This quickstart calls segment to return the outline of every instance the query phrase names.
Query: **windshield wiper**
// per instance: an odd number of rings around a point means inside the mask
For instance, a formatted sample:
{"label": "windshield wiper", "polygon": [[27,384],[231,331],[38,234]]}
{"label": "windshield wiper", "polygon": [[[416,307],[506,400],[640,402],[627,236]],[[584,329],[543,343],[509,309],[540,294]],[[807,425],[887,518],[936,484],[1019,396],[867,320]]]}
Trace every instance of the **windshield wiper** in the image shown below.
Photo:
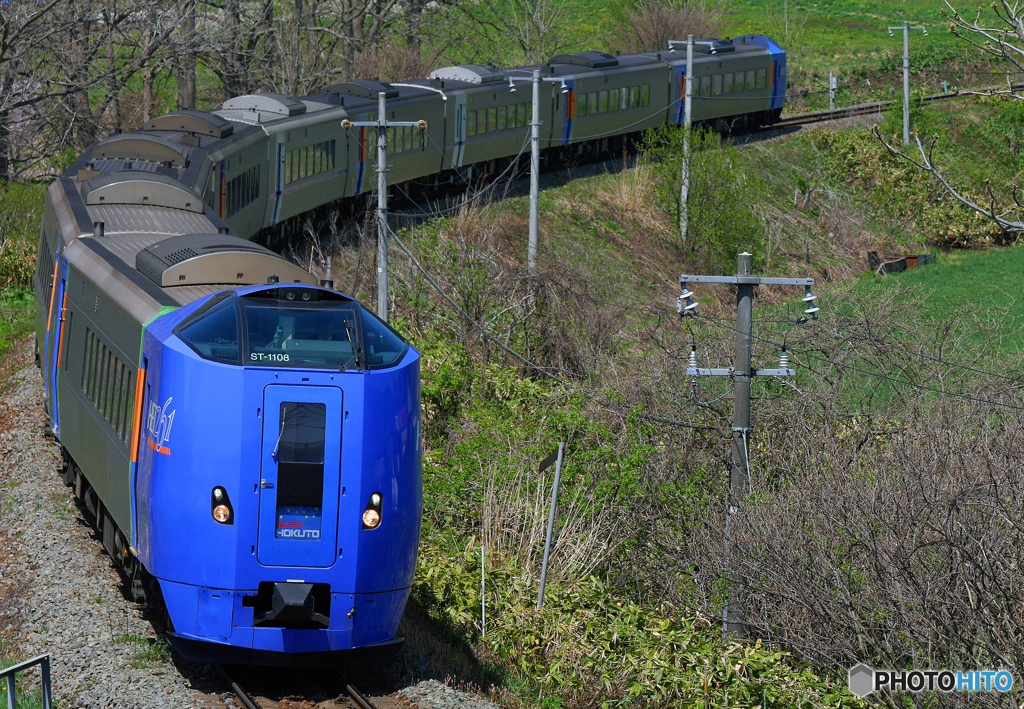
{"label": "windshield wiper", "polygon": [[353,350],[354,363],[357,371],[361,369],[361,364],[360,353],[361,349],[358,345],[354,337],[354,333],[352,324],[346,317],[345,322],[346,333]]}

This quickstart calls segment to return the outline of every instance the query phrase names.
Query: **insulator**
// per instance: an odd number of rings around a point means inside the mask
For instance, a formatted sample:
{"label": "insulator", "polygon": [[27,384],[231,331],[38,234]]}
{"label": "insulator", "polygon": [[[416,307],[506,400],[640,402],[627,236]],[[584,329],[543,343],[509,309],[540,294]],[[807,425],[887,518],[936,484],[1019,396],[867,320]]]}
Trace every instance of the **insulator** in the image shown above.
{"label": "insulator", "polygon": [[789,369],[789,360],[787,351],[783,348],[780,354],[779,365],[779,369]]}
{"label": "insulator", "polygon": [[698,368],[698,362],[697,353],[695,347],[691,349],[689,356],[689,368]]}

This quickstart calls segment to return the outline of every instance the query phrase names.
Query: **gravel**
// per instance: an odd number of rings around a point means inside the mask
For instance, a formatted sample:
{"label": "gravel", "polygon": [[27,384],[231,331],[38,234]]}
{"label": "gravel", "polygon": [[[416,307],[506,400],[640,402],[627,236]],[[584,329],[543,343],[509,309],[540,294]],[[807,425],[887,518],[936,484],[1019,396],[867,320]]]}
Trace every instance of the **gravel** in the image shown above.
{"label": "gravel", "polygon": [[[16,357],[14,373],[0,379],[0,652],[9,657],[27,658],[49,653],[54,699],[69,709],[204,709],[237,705],[237,700],[217,678],[211,666],[190,664],[172,652],[126,592],[124,581],[61,479],[60,445],[46,436],[41,375],[32,362],[32,339],[8,350],[8,369]],[[424,656],[406,644],[400,661],[385,670],[401,688],[396,694],[424,709],[499,709],[497,704],[447,686],[430,675]],[[39,682],[37,669],[19,675],[19,683],[27,686]]]}
{"label": "gravel", "polygon": [[[170,653],[134,603],[124,598],[122,579],[73,500],[73,496],[60,477],[60,446],[44,435],[45,418],[40,372],[31,362],[31,340],[8,351],[28,363],[2,383],[0,405],[0,577],[4,584],[0,591],[0,637],[5,638],[5,653],[25,658],[50,653],[54,696],[63,706],[87,708],[184,708],[200,706],[199,696],[171,661]],[[35,672],[25,678],[26,685],[39,677]],[[199,668],[188,667],[190,674],[201,675]]]}
{"label": "gravel", "polygon": [[422,709],[499,709],[498,705],[474,695],[465,693],[447,686],[439,681],[430,679],[399,690],[397,694],[414,702]]}

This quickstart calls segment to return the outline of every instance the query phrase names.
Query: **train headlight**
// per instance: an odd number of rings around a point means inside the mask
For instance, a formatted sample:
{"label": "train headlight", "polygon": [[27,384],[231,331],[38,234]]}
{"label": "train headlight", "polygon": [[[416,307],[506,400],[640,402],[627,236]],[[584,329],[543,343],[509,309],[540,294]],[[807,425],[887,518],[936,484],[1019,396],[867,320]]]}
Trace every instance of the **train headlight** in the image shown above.
{"label": "train headlight", "polygon": [[233,525],[233,509],[227,492],[222,486],[215,486],[211,492],[211,515],[218,524]]}
{"label": "train headlight", "polygon": [[380,492],[374,492],[371,496],[362,517],[363,529],[375,529],[380,525],[381,519],[381,508],[383,499]]}

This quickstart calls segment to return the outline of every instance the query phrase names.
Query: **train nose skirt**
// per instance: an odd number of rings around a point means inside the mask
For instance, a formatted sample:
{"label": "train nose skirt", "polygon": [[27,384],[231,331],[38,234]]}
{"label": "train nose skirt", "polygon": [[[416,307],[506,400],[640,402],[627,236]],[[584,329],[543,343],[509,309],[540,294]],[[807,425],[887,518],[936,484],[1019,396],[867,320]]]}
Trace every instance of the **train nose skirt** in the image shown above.
{"label": "train nose skirt", "polygon": [[295,582],[260,582],[258,593],[254,600],[254,625],[289,628],[328,628],[330,624],[330,586],[326,584],[319,584]]}

